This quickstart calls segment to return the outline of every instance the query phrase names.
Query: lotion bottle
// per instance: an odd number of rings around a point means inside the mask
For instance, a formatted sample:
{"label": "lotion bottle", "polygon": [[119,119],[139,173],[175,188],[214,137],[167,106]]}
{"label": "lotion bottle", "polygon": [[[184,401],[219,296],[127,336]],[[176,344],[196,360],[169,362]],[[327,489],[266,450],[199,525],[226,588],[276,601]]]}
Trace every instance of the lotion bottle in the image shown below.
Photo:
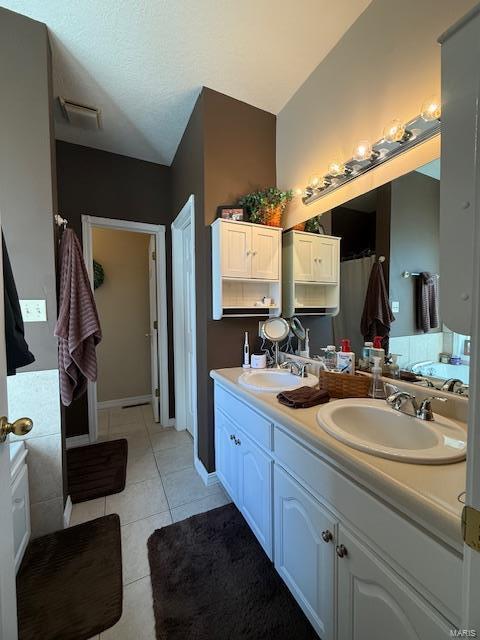
{"label": "lotion bottle", "polygon": [[352,376],[355,372],[355,355],[352,351],[350,341],[349,339],[343,339],[341,342],[341,351],[337,353],[337,369],[340,373],[344,373]]}

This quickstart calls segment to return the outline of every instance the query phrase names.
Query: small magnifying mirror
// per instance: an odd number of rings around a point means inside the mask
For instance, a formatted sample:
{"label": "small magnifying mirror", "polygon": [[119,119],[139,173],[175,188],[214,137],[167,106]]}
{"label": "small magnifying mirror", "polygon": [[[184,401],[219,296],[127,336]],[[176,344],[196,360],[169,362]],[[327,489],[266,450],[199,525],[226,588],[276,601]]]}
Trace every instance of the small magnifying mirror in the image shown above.
{"label": "small magnifying mirror", "polygon": [[303,341],[306,337],[306,333],[305,329],[297,317],[293,317],[290,321],[290,326],[293,333],[299,340]]}
{"label": "small magnifying mirror", "polygon": [[274,343],[274,348],[275,366],[279,368],[279,343],[288,336],[290,329],[289,323],[284,318],[272,318],[265,321],[262,327],[262,336],[270,341]]}

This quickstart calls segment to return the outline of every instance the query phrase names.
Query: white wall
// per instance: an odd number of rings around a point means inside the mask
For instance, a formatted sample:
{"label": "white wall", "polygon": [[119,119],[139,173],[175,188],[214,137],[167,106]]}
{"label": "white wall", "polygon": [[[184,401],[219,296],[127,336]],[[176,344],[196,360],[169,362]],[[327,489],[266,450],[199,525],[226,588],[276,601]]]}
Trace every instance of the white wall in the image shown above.
{"label": "white wall", "polygon": [[[473,0],[374,0],[330,53],[298,90],[277,117],[277,183],[284,188],[305,187],[310,174],[324,174],[330,161],[336,158],[345,160],[351,157],[354,145],[360,140],[368,138],[374,141],[381,137],[384,126],[394,118],[407,120],[418,114],[424,100],[440,92],[440,46],[435,41],[443,31],[477,3]],[[349,187],[340,188],[332,198],[326,197],[317,204],[307,207],[297,198],[289,208],[284,225],[288,227],[317,213],[329,209],[440,156],[438,140],[405,155],[351,182]]]}

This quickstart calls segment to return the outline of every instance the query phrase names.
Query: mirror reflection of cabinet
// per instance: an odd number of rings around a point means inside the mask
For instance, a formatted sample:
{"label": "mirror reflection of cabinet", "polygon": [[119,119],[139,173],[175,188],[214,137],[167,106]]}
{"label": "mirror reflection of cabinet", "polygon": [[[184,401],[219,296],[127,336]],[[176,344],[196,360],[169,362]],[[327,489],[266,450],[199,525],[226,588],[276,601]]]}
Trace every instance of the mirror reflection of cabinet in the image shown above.
{"label": "mirror reflection of cabinet", "polygon": [[340,238],[298,231],[290,231],[283,236],[283,270],[284,300],[283,304],[284,314],[288,317],[295,315],[335,315],[339,308],[339,252]]}

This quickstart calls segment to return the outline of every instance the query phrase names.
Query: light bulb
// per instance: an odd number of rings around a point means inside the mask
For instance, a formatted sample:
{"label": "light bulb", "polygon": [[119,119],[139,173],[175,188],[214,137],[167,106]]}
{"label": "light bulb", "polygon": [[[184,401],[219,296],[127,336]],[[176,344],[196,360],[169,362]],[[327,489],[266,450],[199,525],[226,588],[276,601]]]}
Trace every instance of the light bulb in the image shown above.
{"label": "light bulb", "polygon": [[441,105],[439,100],[435,97],[429,99],[422,104],[421,111],[421,116],[423,120],[428,121],[438,120],[441,115]]}
{"label": "light bulb", "polygon": [[293,190],[294,192],[295,197],[302,197],[300,196],[304,195],[304,190],[298,187]]}
{"label": "light bulb", "polygon": [[345,166],[344,164],[340,162],[335,160],[335,161],[331,162],[328,167],[328,173],[329,175],[334,177],[344,175],[345,171]]}
{"label": "light bulb", "polygon": [[318,187],[320,182],[320,178],[318,174],[314,174],[310,176],[308,180],[308,186],[314,189]]}
{"label": "light bulb", "polygon": [[361,140],[356,146],[353,151],[353,159],[357,161],[363,161],[371,159],[373,152],[371,143],[367,140]]}
{"label": "light bulb", "polygon": [[384,140],[391,143],[396,142],[400,142],[404,138],[405,132],[405,126],[399,119],[394,119],[386,126],[383,132],[383,136]]}

